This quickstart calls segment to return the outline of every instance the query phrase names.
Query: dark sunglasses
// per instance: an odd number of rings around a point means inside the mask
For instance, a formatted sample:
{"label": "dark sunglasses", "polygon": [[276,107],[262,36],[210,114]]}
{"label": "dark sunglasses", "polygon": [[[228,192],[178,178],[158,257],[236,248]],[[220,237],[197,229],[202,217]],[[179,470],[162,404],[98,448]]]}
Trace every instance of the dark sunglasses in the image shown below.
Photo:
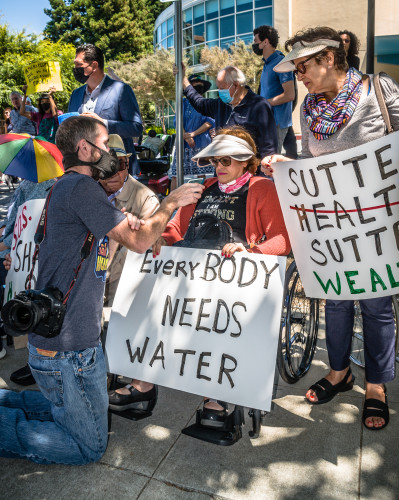
{"label": "dark sunglasses", "polygon": [[315,53],[305,60],[299,63],[298,64],[293,72],[294,76],[297,76],[298,73],[303,74],[305,74],[307,69],[305,65],[306,61],[307,62],[318,55],[324,51],[320,51],[316,53]]}
{"label": "dark sunglasses", "polygon": [[208,160],[210,164],[214,167],[218,167],[217,166],[219,162],[223,167],[227,167],[231,165],[231,157],[224,157],[219,159],[217,158],[209,158]]}
{"label": "dark sunglasses", "polygon": [[126,170],[129,166],[129,159],[126,157],[122,158],[124,159],[122,161],[120,156],[118,159],[119,165],[118,171],[122,171]]}

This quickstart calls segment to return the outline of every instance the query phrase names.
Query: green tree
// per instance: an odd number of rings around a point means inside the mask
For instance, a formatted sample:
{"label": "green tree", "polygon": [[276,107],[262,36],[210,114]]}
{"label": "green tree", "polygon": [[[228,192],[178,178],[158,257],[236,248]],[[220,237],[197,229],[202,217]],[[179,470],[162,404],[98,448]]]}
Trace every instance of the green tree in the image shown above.
{"label": "green tree", "polygon": [[[164,133],[166,132],[165,123],[165,117],[169,106],[173,109],[173,101],[175,98],[175,78],[172,70],[175,58],[173,51],[162,49],[142,58],[133,64],[129,63],[125,64],[117,61],[112,61],[109,65],[115,73],[120,78],[131,86],[135,93],[141,112],[146,109],[155,115],[155,105],[160,118]],[[148,119],[152,119],[156,117],[152,114],[145,117]]]}
{"label": "green tree", "polygon": [[[10,105],[9,96],[10,92],[16,90],[21,91],[24,84],[26,83],[24,75],[24,67],[34,62],[45,61],[59,61],[61,70],[61,77],[63,85],[63,91],[55,94],[56,101],[60,109],[66,110],[71,92],[79,85],[73,77],[73,60],[75,53],[74,47],[70,44],[66,44],[62,42],[53,43],[48,40],[40,40],[34,35],[29,35],[22,31],[18,33],[14,33],[9,30],[8,25],[0,25],[0,105],[3,109],[6,105]],[[32,98],[35,104],[40,94],[33,94]]]}
{"label": "green tree", "polygon": [[102,49],[107,60],[134,61],[152,51],[153,31],[153,25],[154,17],[146,0],[50,0],[51,9],[43,10],[51,19],[47,24],[44,31],[45,37],[54,42],[59,40],[76,45],[84,43],[90,43],[94,44]]}

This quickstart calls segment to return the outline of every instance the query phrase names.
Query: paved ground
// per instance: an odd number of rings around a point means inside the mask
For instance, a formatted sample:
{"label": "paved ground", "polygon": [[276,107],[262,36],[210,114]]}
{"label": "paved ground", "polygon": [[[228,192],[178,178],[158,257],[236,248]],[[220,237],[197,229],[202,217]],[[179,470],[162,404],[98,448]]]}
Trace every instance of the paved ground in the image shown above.
{"label": "paved ground", "polygon": [[[244,426],[243,438],[232,447],[219,447],[193,439],[181,434],[181,430],[193,420],[201,401],[200,397],[160,387],[160,397],[152,417],[136,423],[114,415],[108,449],[99,463],[78,467],[37,465],[24,460],[0,459],[0,498],[55,500],[86,499],[136,499],[145,500],[172,499],[180,500],[237,499],[300,500],[304,499],[349,500],[399,499],[399,458],[397,440],[399,433],[399,385],[397,380],[388,385],[392,421],[387,428],[378,432],[367,431],[361,424],[360,417],[363,399],[364,373],[360,368],[353,368],[356,379],[354,390],[336,397],[329,405],[311,406],[305,402],[303,396],[308,386],[325,374],[327,359],[322,325],[318,347],[312,367],[306,378],[293,386],[279,380],[274,409],[266,418],[259,439],[251,440],[248,435],[249,425]],[[9,374],[26,363],[26,350],[7,346],[7,357],[0,361],[0,388],[22,389],[9,381]]]}

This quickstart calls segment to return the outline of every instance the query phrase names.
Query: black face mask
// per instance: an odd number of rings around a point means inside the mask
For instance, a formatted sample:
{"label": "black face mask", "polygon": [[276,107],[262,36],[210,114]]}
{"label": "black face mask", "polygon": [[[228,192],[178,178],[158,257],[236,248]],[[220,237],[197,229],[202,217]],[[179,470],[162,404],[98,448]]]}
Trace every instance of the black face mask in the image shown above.
{"label": "black face mask", "polygon": [[[114,150],[106,151],[100,148],[86,139],[89,144],[100,151],[100,158],[96,161],[86,162],[79,159],[78,154],[79,149],[74,153],[64,155],[63,160],[63,165],[65,170],[74,166],[86,165],[98,170],[98,179],[107,179],[115,175],[119,170],[119,162],[116,154]],[[97,176],[93,176],[97,179]]]}
{"label": "black face mask", "polygon": [[45,103],[47,104],[41,104],[41,106],[44,112],[47,113],[51,110],[51,107],[49,103]]}
{"label": "black face mask", "polygon": [[252,45],[252,49],[255,54],[259,56],[262,56],[263,54],[263,49],[260,49],[259,47],[259,43],[253,43]]}
{"label": "black face mask", "polygon": [[88,76],[84,74],[85,68],[81,67],[74,67],[73,70],[73,74],[75,79],[80,83],[85,84],[91,75],[91,72]]}
{"label": "black face mask", "polygon": [[205,89],[204,85],[200,84],[198,84],[193,86],[196,91],[202,95],[204,94]]}

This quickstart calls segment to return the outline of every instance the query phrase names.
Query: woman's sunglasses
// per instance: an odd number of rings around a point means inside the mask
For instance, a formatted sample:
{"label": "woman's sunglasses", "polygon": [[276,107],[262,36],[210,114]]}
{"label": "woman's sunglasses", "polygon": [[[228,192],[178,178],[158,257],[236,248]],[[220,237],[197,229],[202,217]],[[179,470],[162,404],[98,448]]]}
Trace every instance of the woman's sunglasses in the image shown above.
{"label": "woman's sunglasses", "polygon": [[231,157],[225,157],[221,158],[209,158],[208,160],[210,164],[214,167],[218,167],[217,166],[219,162],[223,167],[227,167],[231,165]]}
{"label": "woman's sunglasses", "polygon": [[306,61],[307,62],[318,55],[324,51],[318,51],[320,52],[315,53],[305,60],[299,63],[298,64],[293,72],[294,76],[297,76],[298,73],[303,74],[305,74],[307,69],[305,65]]}

